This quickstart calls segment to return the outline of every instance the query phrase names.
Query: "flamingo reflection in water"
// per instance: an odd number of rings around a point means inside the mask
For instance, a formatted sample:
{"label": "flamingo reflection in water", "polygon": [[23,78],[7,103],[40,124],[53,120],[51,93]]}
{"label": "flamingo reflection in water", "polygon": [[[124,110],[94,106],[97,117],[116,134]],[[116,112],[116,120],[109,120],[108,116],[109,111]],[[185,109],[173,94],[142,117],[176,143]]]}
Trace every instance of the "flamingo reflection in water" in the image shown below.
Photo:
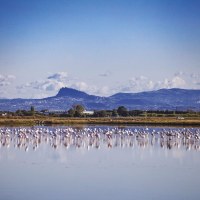
{"label": "flamingo reflection in water", "polygon": [[145,148],[149,146],[159,146],[162,148],[172,149],[173,148],[179,148],[183,147],[187,150],[193,149],[200,150],[200,128],[161,128],[163,129],[155,128],[118,128],[90,127],[79,129],[81,128],[66,127],[62,128],[42,127],[23,127],[18,128],[0,128],[0,147],[4,147],[8,148],[12,145],[16,148],[23,149],[27,151],[32,147],[33,150],[37,150],[42,143],[49,144],[52,148],[56,149],[62,146],[67,149],[72,148],[88,148],[86,149],[94,148],[98,149],[101,145],[109,148],[113,148],[118,147],[123,148],[127,147],[132,148],[137,147],[141,148]]}

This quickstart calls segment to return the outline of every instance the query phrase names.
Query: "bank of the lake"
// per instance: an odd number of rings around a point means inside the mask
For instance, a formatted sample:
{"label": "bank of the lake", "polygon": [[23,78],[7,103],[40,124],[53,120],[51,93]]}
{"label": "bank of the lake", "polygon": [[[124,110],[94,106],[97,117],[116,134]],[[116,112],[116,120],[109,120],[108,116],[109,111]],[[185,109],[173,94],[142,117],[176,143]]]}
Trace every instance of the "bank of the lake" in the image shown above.
{"label": "bank of the lake", "polygon": [[5,125],[18,126],[23,125],[27,125],[31,126],[36,125],[60,125],[81,124],[114,124],[112,125],[119,124],[128,124],[132,125],[136,124],[141,125],[183,125],[200,126],[200,118],[194,118],[190,117],[181,119],[174,117],[123,117],[107,118],[109,117],[101,118],[75,118],[53,117],[48,117],[50,116],[42,117],[31,116],[27,117],[1,117],[0,120],[0,125],[4,126]]}

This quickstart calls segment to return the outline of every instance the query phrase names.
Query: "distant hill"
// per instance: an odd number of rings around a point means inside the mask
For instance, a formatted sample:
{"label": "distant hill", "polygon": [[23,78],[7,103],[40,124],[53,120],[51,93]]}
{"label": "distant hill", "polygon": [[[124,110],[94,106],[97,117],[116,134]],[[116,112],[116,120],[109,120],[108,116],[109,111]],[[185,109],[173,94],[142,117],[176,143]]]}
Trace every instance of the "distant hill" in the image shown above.
{"label": "distant hill", "polygon": [[75,89],[64,87],[66,88],[61,88],[56,96],[57,97],[65,97],[80,98],[84,98],[88,96],[90,96],[86,93],[81,91],[79,91]]}
{"label": "distant hill", "polygon": [[115,104],[119,105],[123,104],[127,106],[127,107],[131,107],[134,105],[135,110],[136,109],[148,110],[150,109],[155,110],[159,109],[160,110],[186,110],[190,109],[195,110],[199,110],[200,108],[200,90],[190,90],[174,88],[172,89],[162,89],[155,91],[146,92],[134,93],[118,93],[110,97],[115,103]]}
{"label": "distant hill", "polygon": [[200,111],[200,90],[178,89],[179,88],[169,89],[162,89],[155,91],[144,92],[134,93],[118,93],[113,95],[109,97],[102,97],[98,96],[90,95],[84,92],[70,88],[61,88],[56,96],[40,99],[0,99],[0,111],[15,111],[19,109],[23,109],[28,110],[32,106],[34,106],[36,110],[48,109],[51,110],[67,110],[75,104],[80,104],[84,106],[88,110],[113,109],[123,105],[129,109],[150,110],[191,110]]}

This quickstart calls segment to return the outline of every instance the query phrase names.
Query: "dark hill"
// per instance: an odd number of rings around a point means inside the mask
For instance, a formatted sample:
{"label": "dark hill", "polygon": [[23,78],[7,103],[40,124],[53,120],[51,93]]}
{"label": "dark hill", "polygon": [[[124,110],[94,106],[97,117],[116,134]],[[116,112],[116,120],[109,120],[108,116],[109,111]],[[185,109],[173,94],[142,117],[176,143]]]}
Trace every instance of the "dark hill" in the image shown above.
{"label": "dark hill", "polygon": [[66,88],[61,88],[58,93],[55,97],[67,97],[80,98],[84,98],[90,96],[86,93],[75,89],[64,87]]}
{"label": "dark hill", "polygon": [[102,97],[98,96],[90,95],[84,92],[70,88],[61,88],[56,96],[46,98],[42,99],[0,99],[0,111],[13,111],[21,109],[29,110],[31,106],[34,106],[36,110],[48,109],[51,110],[67,110],[75,104],[80,104],[84,106],[88,110],[114,109],[120,106],[124,106],[128,108],[128,109],[151,110],[196,110],[200,111],[200,90],[190,90],[174,88],[175,89],[162,89],[155,91],[144,92],[136,93],[118,93],[109,97]]}

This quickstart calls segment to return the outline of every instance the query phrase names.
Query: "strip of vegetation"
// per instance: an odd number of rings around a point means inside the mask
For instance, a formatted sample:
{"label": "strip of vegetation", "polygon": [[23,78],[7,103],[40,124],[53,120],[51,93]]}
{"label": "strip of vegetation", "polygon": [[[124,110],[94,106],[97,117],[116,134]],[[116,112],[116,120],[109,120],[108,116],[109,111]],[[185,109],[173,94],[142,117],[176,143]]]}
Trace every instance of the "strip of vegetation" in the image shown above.
{"label": "strip of vegetation", "polygon": [[62,125],[75,124],[139,124],[171,125],[191,125],[200,126],[200,112],[188,111],[174,111],[162,110],[164,111],[156,110],[143,111],[141,110],[129,110],[123,106],[118,107],[117,109],[109,110],[102,110],[85,112],[85,108],[81,105],[75,105],[67,111],[59,112],[53,112],[45,110],[39,111],[35,111],[33,106],[28,110],[18,110],[15,112],[0,111],[0,125],[26,125],[30,126],[35,125],[49,125],[58,124]]}
{"label": "strip of vegetation", "polygon": [[164,117],[147,117],[149,118],[141,117],[136,117],[132,118],[128,117],[124,117],[116,118],[118,117],[106,118],[73,118],[53,117],[36,117],[32,118],[22,117],[18,118],[14,117],[9,118],[7,117],[1,117],[0,120],[0,125],[9,125],[13,126],[20,125],[18,126],[25,125],[29,126],[38,125],[54,125],[58,124],[62,125],[79,124],[128,124],[149,125],[147,124],[156,125],[191,125],[200,126],[200,119],[192,119],[188,118],[183,120],[179,120],[173,117],[168,118]]}

